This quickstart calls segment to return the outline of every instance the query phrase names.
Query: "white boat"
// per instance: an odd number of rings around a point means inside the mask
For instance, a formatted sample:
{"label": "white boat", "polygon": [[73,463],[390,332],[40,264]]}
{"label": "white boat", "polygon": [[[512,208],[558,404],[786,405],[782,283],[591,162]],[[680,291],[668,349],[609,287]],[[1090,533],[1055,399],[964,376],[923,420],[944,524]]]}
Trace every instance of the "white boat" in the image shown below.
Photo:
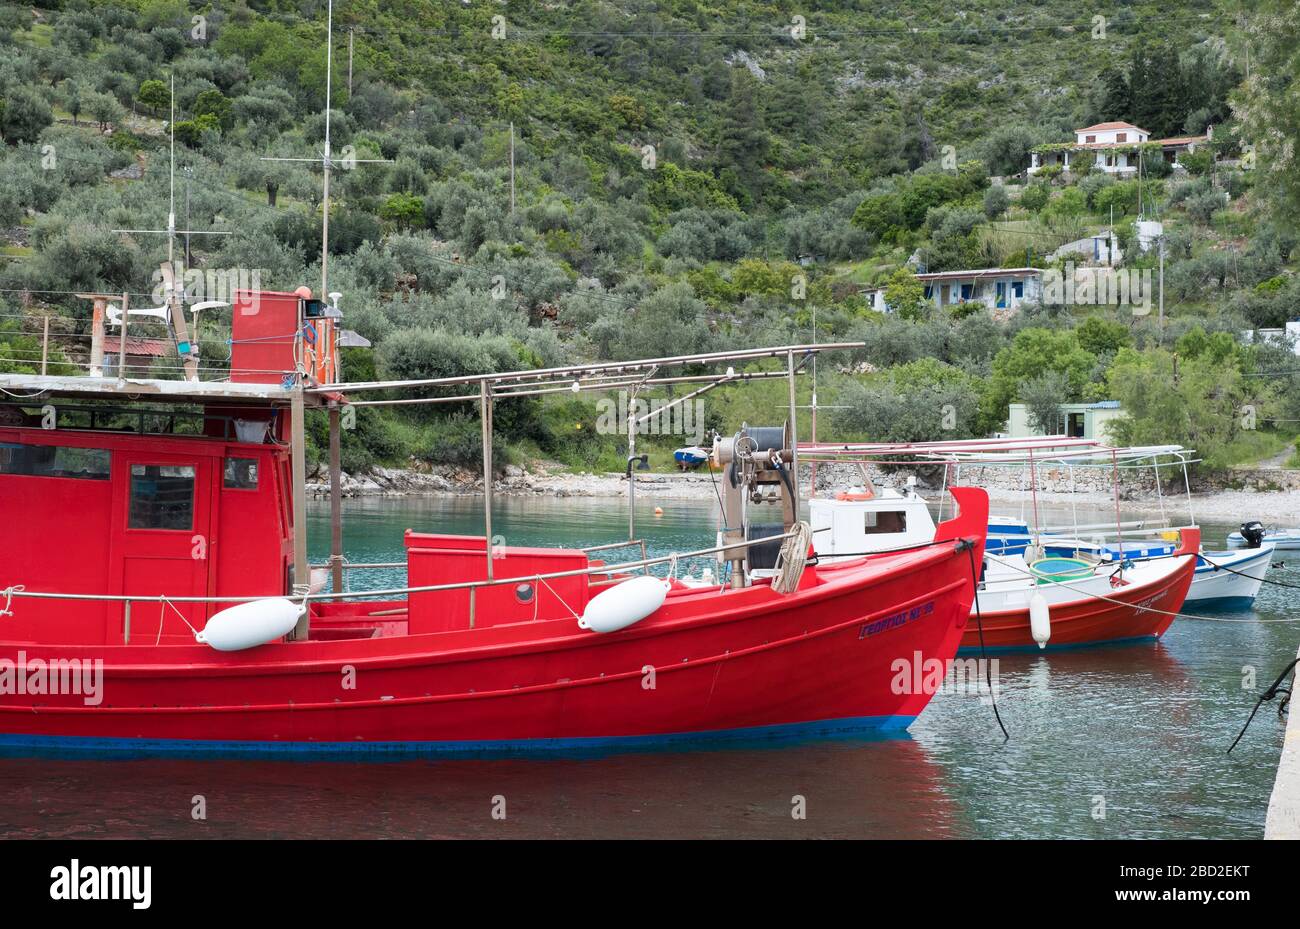
{"label": "white boat", "polygon": [[1262,585],[1276,549],[1273,544],[1267,543],[1256,549],[1244,549],[1232,551],[1202,552],[1198,560],[1192,584],[1186,602],[1201,607],[1207,606],[1248,608],[1252,605]]}
{"label": "white boat", "polygon": [[1265,543],[1271,543],[1279,550],[1300,550],[1300,527],[1265,527],[1257,521],[1244,523],[1241,530],[1228,534],[1227,543],[1231,549],[1253,548]]}

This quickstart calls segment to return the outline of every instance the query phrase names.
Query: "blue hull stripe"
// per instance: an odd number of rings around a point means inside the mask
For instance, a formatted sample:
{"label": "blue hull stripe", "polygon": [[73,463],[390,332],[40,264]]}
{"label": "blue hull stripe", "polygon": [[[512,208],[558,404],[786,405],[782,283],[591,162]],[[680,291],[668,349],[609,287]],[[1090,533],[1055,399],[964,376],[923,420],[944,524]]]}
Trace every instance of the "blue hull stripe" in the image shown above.
{"label": "blue hull stripe", "polygon": [[1255,597],[1247,596],[1227,596],[1223,597],[1188,598],[1184,604],[1195,604],[1198,609],[1231,610],[1247,610],[1252,608],[1255,601]]}
{"label": "blue hull stripe", "polygon": [[1216,552],[1208,552],[1204,554],[1219,563],[1221,567],[1217,568],[1205,563],[1199,564],[1195,571],[1196,575],[1205,575],[1218,574],[1221,570],[1229,568],[1235,571],[1239,571],[1262,560],[1271,555],[1267,550],[1253,557],[1234,561],[1230,560],[1239,553],[1235,552],[1222,553]]}
{"label": "blue hull stripe", "polygon": [[[1116,639],[1111,639],[1094,642],[1054,644],[1049,641],[1045,648],[1040,649],[1038,645],[988,647],[982,651],[990,655],[1035,654],[1042,652],[1055,652],[1119,645],[1128,645],[1136,643],[1149,643],[1157,641],[1158,637],[1154,635],[1146,635]],[[979,646],[968,647],[962,646],[958,652],[958,657],[978,657],[982,654]]]}
{"label": "blue hull stripe", "polygon": [[621,752],[642,752],[677,748],[730,747],[762,747],[777,744],[821,740],[904,736],[915,716],[868,716],[756,727],[656,735],[574,738],[460,741],[293,742],[147,739],[0,734],[0,757],[138,758],[167,756],[178,757],[327,760],[332,758],[355,760],[399,760],[409,758],[479,758],[587,756]]}

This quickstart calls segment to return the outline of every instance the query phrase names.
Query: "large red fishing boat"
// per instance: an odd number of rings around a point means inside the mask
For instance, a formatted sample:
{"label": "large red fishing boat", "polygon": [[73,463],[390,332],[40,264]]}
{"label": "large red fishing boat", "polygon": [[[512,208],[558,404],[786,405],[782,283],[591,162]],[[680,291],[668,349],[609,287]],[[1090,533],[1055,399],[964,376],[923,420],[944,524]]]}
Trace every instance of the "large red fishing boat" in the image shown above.
{"label": "large red fishing boat", "polygon": [[[960,514],[939,525],[933,541],[911,549],[818,566],[800,512],[793,427],[746,428],[712,447],[726,497],[719,544],[703,551],[611,566],[583,550],[490,545],[492,403],[526,394],[700,382],[705,389],[743,376],[689,374],[716,363],[751,364],[767,357],[784,360],[790,381],[805,358],[831,346],[798,346],[415,382],[337,384],[337,309],[298,293],[239,293],[233,306],[230,372],[222,381],[149,379],[0,374],[9,399],[0,418],[0,744],[11,752],[294,754],[510,753],[902,729],[923,710],[930,694],[897,692],[898,662],[950,660],[966,631],[987,527],[987,497],[977,489],[955,489]],[[359,395],[385,402],[479,402],[484,420],[486,533],[473,537],[406,532],[406,585],[393,590],[343,593],[337,467],[341,412]],[[334,495],[333,590],[306,562],[304,424],[307,415],[329,415]],[[721,580],[677,576],[687,554],[719,559]],[[750,503],[762,496],[781,520],[763,527]]]}

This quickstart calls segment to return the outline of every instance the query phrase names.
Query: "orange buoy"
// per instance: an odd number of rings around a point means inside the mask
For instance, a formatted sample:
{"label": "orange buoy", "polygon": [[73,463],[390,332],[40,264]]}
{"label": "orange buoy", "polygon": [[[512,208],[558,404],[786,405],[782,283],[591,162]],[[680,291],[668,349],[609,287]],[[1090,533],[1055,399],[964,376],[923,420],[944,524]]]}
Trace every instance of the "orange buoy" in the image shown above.
{"label": "orange buoy", "polygon": [[663,509],[660,507],[656,507],[653,513],[657,516],[663,515]]}
{"label": "orange buoy", "polygon": [[835,496],[835,500],[848,501],[861,501],[873,499],[875,494],[872,491],[868,490],[864,492],[838,492]]}

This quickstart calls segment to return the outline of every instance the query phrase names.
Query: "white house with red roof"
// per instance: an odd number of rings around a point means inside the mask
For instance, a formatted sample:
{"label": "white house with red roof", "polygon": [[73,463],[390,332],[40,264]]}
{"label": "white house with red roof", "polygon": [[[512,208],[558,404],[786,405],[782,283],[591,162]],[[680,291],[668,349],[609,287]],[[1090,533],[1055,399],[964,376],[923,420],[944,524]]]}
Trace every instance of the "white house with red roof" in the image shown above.
{"label": "white house with red roof", "polygon": [[1119,175],[1136,174],[1139,166],[1139,156],[1148,160],[1158,156],[1177,168],[1180,154],[1194,151],[1212,138],[1212,126],[1205,135],[1152,139],[1148,131],[1128,122],[1112,121],[1076,129],[1076,141],[1037,146],[1031,151],[1030,176],[1049,166],[1058,164],[1065,172],[1082,160],[1090,161],[1094,170]]}

